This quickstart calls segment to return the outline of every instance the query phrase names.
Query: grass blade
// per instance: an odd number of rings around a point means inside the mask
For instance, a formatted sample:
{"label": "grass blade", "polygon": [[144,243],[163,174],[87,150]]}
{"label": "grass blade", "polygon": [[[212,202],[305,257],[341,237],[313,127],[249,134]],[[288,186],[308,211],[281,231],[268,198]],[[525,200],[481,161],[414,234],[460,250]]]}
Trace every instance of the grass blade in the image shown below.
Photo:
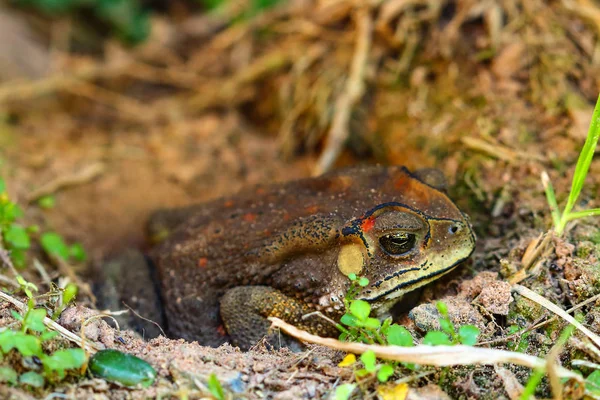
{"label": "grass blade", "polygon": [[597,209],[592,209],[575,212],[570,213],[566,219],[569,221],[576,219],[581,218],[592,216],[600,216],[600,208],[595,208]]}
{"label": "grass blade", "polygon": [[600,136],[600,95],[595,106],[587,137],[577,162],[572,182],[572,185],[567,204],[563,212],[562,218],[564,223],[566,224],[566,220],[576,201],[581,191],[591,163],[598,140]]}

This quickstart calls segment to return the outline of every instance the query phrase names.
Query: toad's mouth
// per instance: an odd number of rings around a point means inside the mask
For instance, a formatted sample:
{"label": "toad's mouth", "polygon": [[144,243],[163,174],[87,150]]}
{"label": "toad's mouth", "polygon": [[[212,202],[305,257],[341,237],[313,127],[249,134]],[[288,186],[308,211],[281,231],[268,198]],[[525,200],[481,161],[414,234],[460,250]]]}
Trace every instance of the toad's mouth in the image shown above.
{"label": "toad's mouth", "polygon": [[[471,254],[472,252],[449,266],[426,275],[407,281],[403,281],[394,287],[376,295],[375,297],[364,296],[359,299],[370,302],[376,302],[382,300],[382,299],[389,300],[402,296],[402,295],[427,284],[441,276],[451,271],[467,259]],[[399,275],[415,270],[419,270],[421,268],[413,268],[400,271]]]}

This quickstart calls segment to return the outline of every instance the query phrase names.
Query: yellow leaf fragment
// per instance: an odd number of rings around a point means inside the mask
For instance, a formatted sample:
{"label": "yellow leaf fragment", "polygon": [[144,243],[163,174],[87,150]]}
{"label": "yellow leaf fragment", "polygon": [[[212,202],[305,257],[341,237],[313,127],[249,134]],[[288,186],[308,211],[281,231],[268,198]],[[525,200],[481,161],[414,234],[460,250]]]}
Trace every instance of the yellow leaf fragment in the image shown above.
{"label": "yellow leaf fragment", "polygon": [[338,365],[340,367],[345,367],[353,365],[356,361],[356,357],[355,355],[350,353],[351,354],[347,354],[344,358]]}
{"label": "yellow leaf fragment", "polygon": [[400,383],[402,384],[379,386],[377,389],[377,394],[381,400],[405,400],[407,396],[409,390],[409,386],[405,383]]}

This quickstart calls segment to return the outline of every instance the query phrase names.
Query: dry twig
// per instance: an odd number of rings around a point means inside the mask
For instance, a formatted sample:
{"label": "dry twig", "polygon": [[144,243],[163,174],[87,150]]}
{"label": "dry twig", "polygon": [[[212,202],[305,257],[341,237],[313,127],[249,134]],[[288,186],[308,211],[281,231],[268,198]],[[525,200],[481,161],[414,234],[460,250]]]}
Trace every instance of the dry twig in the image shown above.
{"label": "dry twig", "polygon": [[371,44],[373,25],[370,8],[367,6],[362,6],[356,12],[355,17],[357,24],[357,38],[355,51],[352,62],[349,75],[344,92],[338,98],[335,105],[335,113],[330,130],[327,137],[325,147],[313,171],[313,175],[319,175],[329,170],[335,162],[341,152],[346,141],[349,135],[349,123],[352,110],[362,97],[365,89],[364,76]]}
{"label": "dry twig", "polygon": [[[357,354],[361,354],[368,350],[373,351],[378,358],[396,361],[443,367],[444,366],[467,365],[479,364],[484,365],[490,365],[506,363],[511,363],[528,367],[534,369],[546,369],[546,360],[533,356],[516,352],[459,345],[453,346],[432,346],[420,345],[413,347],[387,346],[348,342],[342,342],[336,339],[320,337],[299,329],[277,318],[269,318],[273,327],[280,328],[288,334],[303,341],[321,345],[335,349]],[[572,379],[582,382],[581,376],[559,365],[556,370],[559,376],[563,378]]]}
{"label": "dry twig", "polygon": [[105,164],[101,162],[97,162],[86,166],[68,175],[62,175],[34,190],[27,195],[25,201],[31,202],[43,196],[51,194],[62,188],[83,184],[88,182],[105,172]]}
{"label": "dry twig", "polygon": [[[49,318],[45,317],[43,321],[46,326],[50,329],[58,332],[62,336],[66,339],[74,343],[83,348],[88,352],[92,354],[101,349],[99,347],[92,343],[84,341],[79,337],[73,333],[63,327]],[[27,305],[14,298],[0,290],[0,298],[4,300],[9,302],[19,309],[19,311],[23,313],[27,312]]]}
{"label": "dry twig", "polygon": [[90,81],[105,76],[113,74],[127,67],[128,64],[118,64],[112,65],[100,64],[96,64],[92,66],[83,68],[68,74],[62,73],[38,80],[22,83],[5,84],[0,89],[0,104],[10,101],[22,101],[48,94],[53,93],[77,84],[83,81]]}
{"label": "dry twig", "polygon": [[512,291],[517,293],[539,304],[550,311],[554,313],[566,321],[573,325],[588,337],[594,344],[600,348],[600,336],[599,336],[592,332],[571,316],[565,311],[556,305],[540,295],[523,286],[517,284],[512,286]]}

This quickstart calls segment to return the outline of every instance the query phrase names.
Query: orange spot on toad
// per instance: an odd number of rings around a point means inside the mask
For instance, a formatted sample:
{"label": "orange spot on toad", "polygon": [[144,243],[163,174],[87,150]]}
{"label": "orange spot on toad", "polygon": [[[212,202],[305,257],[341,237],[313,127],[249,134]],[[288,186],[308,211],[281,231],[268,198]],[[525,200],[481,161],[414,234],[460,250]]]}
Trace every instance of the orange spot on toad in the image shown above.
{"label": "orange spot on toad", "polygon": [[257,216],[256,214],[252,213],[248,213],[243,216],[243,220],[247,222],[254,222],[256,220]]}
{"label": "orange spot on toad", "polygon": [[198,266],[202,268],[206,268],[206,267],[208,263],[208,259],[205,257],[203,257],[198,260]]}
{"label": "orange spot on toad", "polygon": [[373,229],[373,228],[375,224],[375,220],[373,217],[369,217],[362,222],[361,226],[361,230],[364,232],[368,232]]}
{"label": "orange spot on toad", "polygon": [[313,206],[306,207],[306,211],[309,213],[314,214],[318,212],[319,208],[317,205],[313,205]]}
{"label": "orange spot on toad", "polygon": [[235,203],[231,200],[229,200],[225,202],[224,205],[225,207],[229,208],[233,206],[234,204]]}

